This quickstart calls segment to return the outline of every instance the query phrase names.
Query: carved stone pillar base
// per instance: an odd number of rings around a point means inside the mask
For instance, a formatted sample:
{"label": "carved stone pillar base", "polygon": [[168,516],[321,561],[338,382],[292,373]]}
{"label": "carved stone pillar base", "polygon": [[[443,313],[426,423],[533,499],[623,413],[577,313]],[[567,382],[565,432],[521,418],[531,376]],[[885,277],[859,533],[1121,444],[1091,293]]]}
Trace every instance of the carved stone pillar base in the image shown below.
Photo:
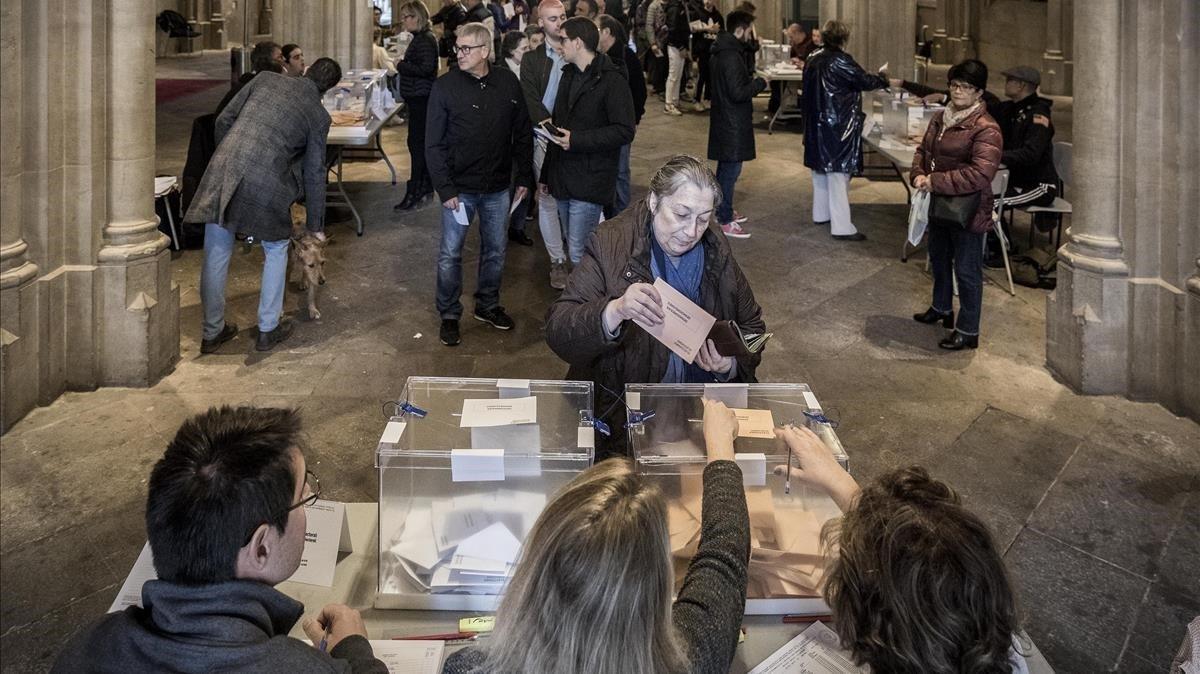
{"label": "carved stone pillar base", "polygon": [[212,50],[223,50],[227,47],[227,43],[224,28],[224,20],[214,17],[205,33],[204,39],[205,49]]}
{"label": "carved stone pillar base", "polygon": [[[0,434],[5,432],[38,403],[38,386],[31,384],[39,380],[40,343],[36,277],[38,272],[37,266],[26,261],[0,274],[0,391],[4,392],[0,403]],[[24,248],[24,242],[18,242],[18,246]]]}
{"label": "carved stone pillar base", "polygon": [[131,256],[121,261],[120,254],[107,247],[100,252],[102,261],[97,270],[97,285],[96,324],[98,328],[96,349],[97,383],[101,385],[148,386],[172,370],[179,356],[179,288],[170,278],[170,251],[164,247],[148,257]]}
{"label": "carved stone pillar base", "polygon": [[1047,366],[1069,385],[1084,393],[1099,394],[1124,394],[1128,386],[1128,277],[1115,268],[1107,272],[1081,268],[1065,257],[1058,262],[1058,288],[1047,298]]}

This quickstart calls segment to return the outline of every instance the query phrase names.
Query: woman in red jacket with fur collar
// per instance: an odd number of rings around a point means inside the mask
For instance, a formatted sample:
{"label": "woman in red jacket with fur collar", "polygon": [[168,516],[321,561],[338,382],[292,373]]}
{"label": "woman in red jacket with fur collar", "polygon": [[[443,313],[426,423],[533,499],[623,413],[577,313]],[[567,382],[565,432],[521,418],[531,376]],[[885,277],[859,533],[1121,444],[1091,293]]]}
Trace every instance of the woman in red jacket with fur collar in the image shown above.
{"label": "woman in red jacket with fur collar", "polygon": [[[948,108],[930,123],[921,145],[916,151],[910,176],[914,188],[932,194],[933,198],[978,195],[978,205],[974,214],[963,226],[929,221],[928,251],[934,280],[932,305],[923,313],[913,315],[916,321],[930,324],[938,322],[954,330],[938,343],[942,349],[977,348],[982,300],[982,250],[985,233],[992,228],[993,218],[992,180],[999,166],[1003,142],[1000,128],[981,101],[987,80],[987,66],[973,58],[955,66],[949,71],[950,97]],[[960,305],[957,323],[954,318],[952,273],[957,279]]]}

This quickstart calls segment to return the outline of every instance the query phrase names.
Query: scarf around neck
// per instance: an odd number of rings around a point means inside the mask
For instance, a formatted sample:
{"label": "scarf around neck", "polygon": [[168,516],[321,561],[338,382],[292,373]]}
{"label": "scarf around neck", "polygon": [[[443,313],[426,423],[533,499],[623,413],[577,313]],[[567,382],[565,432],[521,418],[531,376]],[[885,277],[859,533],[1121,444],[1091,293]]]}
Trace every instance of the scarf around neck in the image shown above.
{"label": "scarf around neck", "polygon": [[969,107],[959,111],[955,111],[951,105],[947,105],[943,112],[943,124],[944,128],[949,128],[964,121],[982,105],[982,101],[978,101]]}
{"label": "scarf around neck", "polygon": [[[652,247],[651,266],[655,279],[661,278],[696,304],[700,304],[700,286],[704,269],[704,257],[703,242],[699,243],[686,253],[678,258],[679,263],[677,267],[668,257],[651,231],[650,238]],[[661,383],[703,383],[715,381],[714,376],[694,363],[686,363],[672,351],[669,355],[669,362]]]}

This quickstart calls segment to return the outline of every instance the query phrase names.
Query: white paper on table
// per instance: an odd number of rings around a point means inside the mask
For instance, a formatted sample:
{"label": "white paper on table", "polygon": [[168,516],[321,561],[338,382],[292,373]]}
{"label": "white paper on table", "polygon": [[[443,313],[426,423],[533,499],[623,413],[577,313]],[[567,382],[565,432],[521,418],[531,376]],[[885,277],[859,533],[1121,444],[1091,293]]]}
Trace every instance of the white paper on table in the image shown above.
{"label": "white paper on table", "polygon": [[339,552],[353,552],[352,548],[345,503],[323,500],[319,500],[310,506],[305,506],[307,523],[304,548],[299,566],[295,572],[288,580],[301,583],[330,587],[333,585],[337,560]]}
{"label": "white paper on table", "polygon": [[653,284],[662,299],[663,321],[657,326],[648,326],[635,317],[635,322],[689,364],[693,362],[696,354],[703,345],[716,319],[662,279],[658,278]]}
{"label": "white paper on table", "polygon": [[430,572],[443,558],[435,542],[432,511],[427,508],[412,508],[405,518],[403,530],[397,542],[390,549],[392,553],[411,562],[426,572]]}
{"label": "white paper on table", "polygon": [[481,427],[536,423],[537,399],[534,395],[521,398],[486,399],[464,399],[460,422],[460,428]]}
{"label": "white paper on table", "polygon": [[390,444],[394,445],[399,442],[406,427],[406,422],[398,421],[389,421],[386,425],[383,433],[380,439],[380,444]]}
{"label": "white paper on table", "polygon": [[141,592],[143,586],[146,581],[157,579],[152,553],[147,540],[108,611],[110,613],[122,610],[130,606],[142,607]]}
{"label": "white paper on table", "polygon": [[856,666],[845,651],[840,648],[836,633],[818,621],[813,624],[786,644],[749,672],[749,674],[867,674],[869,668]]}
{"label": "white paper on table", "polygon": [[771,410],[751,409],[736,409],[732,410],[738,422],[737,436],[742,437],[766,439],[775,439],[774,431],[775,427]]}
{"label": "white paper on table", "polygon": [[504,481],[505,477],[504,449],[451,449],[451,458],[452,482]]}
{"label": "white paper on table", "polygon": [[720,401],[730,408],[748,408],[748,385],[743,383],[713,383],[704,385],[704,398],[715,401]]}
{"label": "white paper on table", "polygon": [[766,457],[764,453],[736,453],[734,456],[736,462],[741,469],[744,486],[766,486]]}
{"label": "white paper on table", "polygon": [[455,221],[462,226],[469,226],[469,221],[464,202],[460,199],[456,208],[452,211]]}
{"label": "white paper on table", "polygon": [[439,674],[442,670],[442,663],[445,641],[407,640],[369,640],[373,655],[385,664],[390,674]]}

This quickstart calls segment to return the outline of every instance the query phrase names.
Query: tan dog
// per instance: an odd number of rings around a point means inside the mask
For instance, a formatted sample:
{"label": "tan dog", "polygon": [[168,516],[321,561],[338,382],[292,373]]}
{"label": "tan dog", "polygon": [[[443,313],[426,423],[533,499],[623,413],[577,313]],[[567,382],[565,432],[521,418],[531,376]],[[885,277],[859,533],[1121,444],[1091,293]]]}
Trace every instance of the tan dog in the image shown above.
{"label": "tan dog", "polygon": [[325,261],[325,247],[328,241],[319,239],[306,229],[306,208],[298,203],[291,206],[292,228],[291,246],[293,265],[297,270],[297,281],[301,290],[307,290],[307,310],[311,319],[318,320],[322,317],[316,305],[317,286],[326,284],[323,269]]}

